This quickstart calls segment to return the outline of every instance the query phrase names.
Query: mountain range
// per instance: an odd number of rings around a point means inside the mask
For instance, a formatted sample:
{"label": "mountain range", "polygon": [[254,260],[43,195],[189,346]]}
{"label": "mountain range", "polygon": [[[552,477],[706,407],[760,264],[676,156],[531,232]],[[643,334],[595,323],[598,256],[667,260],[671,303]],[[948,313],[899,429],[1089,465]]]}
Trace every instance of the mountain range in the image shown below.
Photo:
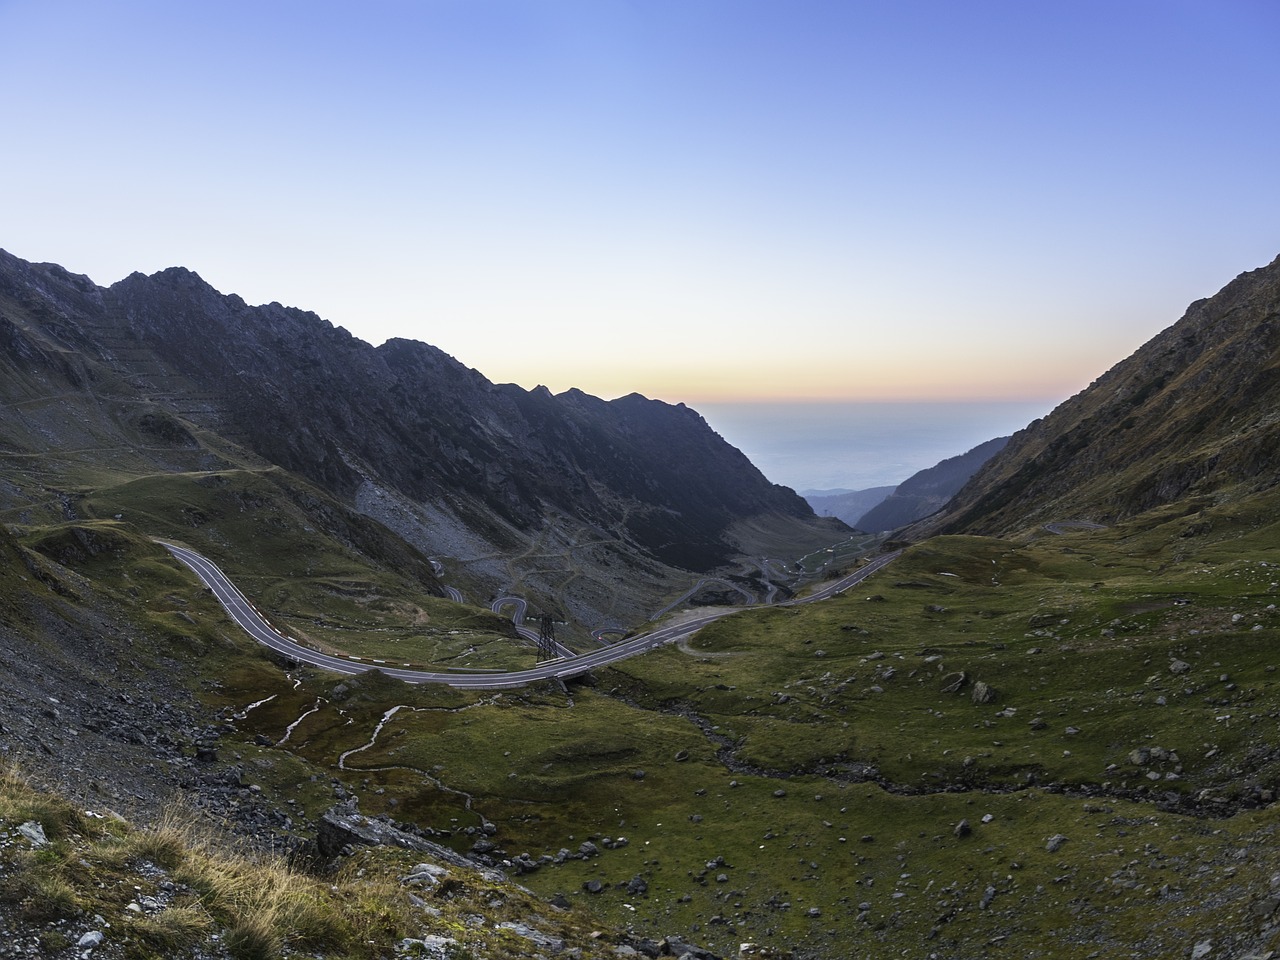
{"label": "mountain range", "polygon": [[806,494],[806,499],[816,512],[835,516],[854,528],[874,533],[882,533],[892,531],[931,515],[945,506],[979,468],[1003,448],[1009,437],[1000,437],[983,443],[965,453],[945,459],[932,467],[918,471],[895,487],[884,487],[825,495]]}
{"label": "mountain range", "polygon": [[[382,523],[418,552],[435,558],[476,600],[514,589],[583,624],[636,619],[681,582],[768,552],[805,553],[841,536],[839,522],[817,518],[798,494],[769,482],[692,409],[632,395],[606,402],[573,389],[560,395],[493,383],[428,344],[396,339],[374,348],[311,313],[275,304],[252,306],[215,290],[189,270],[173,268],[148,277],[136,273],[105,289],[54,264],[31,264],[0,252],[0,362],[5,368],[5,400],[21,402],[0,433],[0,448],[15,456],[102,443],[95,460],[135,474],[275,465],[309,482],[352,511]],[[0,510],[23,510],[23,497],[0,494]],[[64,497],[83,496],[83,483],[69,476]]]}
{"label": "mountain range", "polygon": [[1194,302],[1180,319],[1043,418],[1015,434],[1001,454],[989,460],[940,515],[924,522],[916,533],[957,532],[1008,535],[1047,521],[1071,516],[1109,524],[1176,501],[1202,507],[1228,497],[1268,490],[1280,479],[1280,423],[1276,418],[1280,395],[1280,260],[1239,276],[1213,297]]}
{"label": "mountain range", "polygon": [[867,512],[893,493],[895,486],[882,486],[859,490],[806,490],[802,494],[815,512],[824,515],[835,516],[850,526],[856,527],[859,519]]}
{"label": "mountain range", "polygon": [[[948,501],[892,536],[859,534],[767,481],[692,410],[632,396],[612,401],[494,384],[428,345],[394,340],[375,348],[305,311],[223,295],[183,268],[102,287],[63,268],[0,256],[0,953],[16,957],[259,960],[266,958],[734,956],[834,960],[855,956],[1263,958],[1280,950],[1279,656],[1280,532],[1280,260],[1239,277],[978,465]],[[524,668],[539,652],[506,615],[519,596],[551,618],[572,650],[596,649],[660,616],[669,624],[724,603],[736,611],[655,650],[575,677],[495,692],[401,682],[378,667],[400,663],[484,672]],[[364,672],[331,674],[257,645],[158,540],[181,543],[213,559],[275,628]],[[817,603],[787,603],[862,568],[870,577]]]}

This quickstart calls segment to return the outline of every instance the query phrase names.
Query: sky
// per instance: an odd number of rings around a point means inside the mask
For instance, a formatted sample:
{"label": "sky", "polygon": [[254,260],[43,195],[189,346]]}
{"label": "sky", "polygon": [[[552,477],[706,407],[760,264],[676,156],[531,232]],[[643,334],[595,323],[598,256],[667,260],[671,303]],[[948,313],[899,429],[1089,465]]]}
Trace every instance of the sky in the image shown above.
{"label": "sky", "polygon": [[309,309],[371,343],[402,336],[434,344],[493,380],[615,397],[635,391],[670,402],[1065,399],[1177,319],[1188,304],[1280,254],[1279,5],[1270,0],[768,0],[219,0],[0,0],[0,89],[5,89],[0,246],[25,260],[56,262],[101,284],[181,264],[224,292]]}

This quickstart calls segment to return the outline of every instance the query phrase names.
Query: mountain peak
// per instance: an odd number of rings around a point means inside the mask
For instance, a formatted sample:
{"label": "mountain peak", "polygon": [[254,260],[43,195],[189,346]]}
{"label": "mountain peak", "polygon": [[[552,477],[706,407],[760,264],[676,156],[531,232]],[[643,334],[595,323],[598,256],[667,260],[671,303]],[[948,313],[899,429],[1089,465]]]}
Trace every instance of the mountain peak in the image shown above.
{"label": "mountain peak", "polygon": [[1280,482],[1274,467],[1280,448],[1280,424],[1274,414],[1280,403],[1280,261],[1279,257],[1266,266],[1239,275],[1214,296],[1191,303],[1184,316],[1049,414],[1013,436],[1006,449],[980,470],[940,517],[918,532],[1007,533],[1067,516],[1110,523],[1186,497],[1222,495],[1239,486],[1268,487]]}
{"label": "mountain peak", "polygon": [[[308,312],[274,303],[256,307],[220,293],[193,271],[176,266],[148,276],[136,272],[91,298],[73,296],[67,280],[18,263],[0,275],[22,297],[58,295],[48,328],[87,364],[108,365],[85,375],[129,385],[194,429],[148,420],[148,429],[186,438],[189,447],[200,430],[237,446],[250,456],[293,472],[395,530],[423,552],[451,557],[528,556],[532,565],[525,574],[561,606],[578,606],[590,619],[606,610],[641,609],[689,575],[728,565],[746,550],[738,527],[779,531],[797,556],[839,538],[844,528],[819,519],[794,492],[776,487],[691,411],[633,394],[611,403],[574,392],[557,399],[547,388],[501,387],[429,344],[394,337],[376,348]],[[566,568],[599,562],[599,574],[564,578],[543,551],[580,542],[609,544],[592,553],[564,546]],[[487,590],[500,589],[512,574],[480,561]],[[645,572],[619,578],[611,567]],[[561,582],[571,582],[573,596],[562,596]]]}

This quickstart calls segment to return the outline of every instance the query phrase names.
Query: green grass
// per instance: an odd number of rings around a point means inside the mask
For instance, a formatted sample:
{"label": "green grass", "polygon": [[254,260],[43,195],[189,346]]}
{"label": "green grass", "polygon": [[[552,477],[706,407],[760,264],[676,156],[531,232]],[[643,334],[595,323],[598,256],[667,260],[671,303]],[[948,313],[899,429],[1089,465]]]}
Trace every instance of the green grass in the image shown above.
{"label": "green grass", "polygon": [[[1219,784],[1220,765],[1201,763],[1201,743],[1209,730],[1220,747],[1247,739],[1253,698],[1274,695],[1275,626],[1268,580],[1253,566],[1201,575],[1190,564],[1178,579],[1165,570],[1156,590],[1143,561],[1114,555],[1106,570],[1054,540],[1022,545],[947,537],[913,549],[874,581],[876,602],[855,594],[801,610],[776,610],[737,616],[703,630],[692,649],[733,655],[698,662],[672,649],[615,668],[634,682],[633,695],[654,708],[680,698],[733,733],[742,760],[786,773],[837,761],[873,764],[887,780],[907,788],[928,787],[931,781],[1000,785],[1067,780],[1077,784],[1113,781],[1144,790],[1122,766],[1131,749],[1153,743],[1184,751],[1182,778],[1160,787],[1187,792]],[[996,690],[994,703],[974,704],[969,694],[979,679]],[[959,693],[944,693],[944,686],[962,674],[968,679]],[[1174,658],[1192,665],[1185,676],[1169,673]]]}
{"label": "green grass", "polygon": [[[83,520],[24,527],[23,544],[54,580],[60,564],[129,602],[146,634],[134,657],[189,668],[193,685],[230,726],[218,750],[302,825],[333,803],[332,778],[359,795],[363,812],[417,822],[464,851],[488,823],[506,857],[553,855],[592,839],[602,855],[545,867],[520,879],[541,898],[561,892],[605,923],[626,923],[648,936],[676,933],[730,954],[744,940],[793,947],[809,956],[884,956],[922,950],[961,956],[979,944],[1024,956],[1184,956],[1195,942],[1264,935],[1250,911],[1270,891],[1280,778],[1278,613],[1280,497],[1270,494],[1165,508],[1113,529],[1011,540],[948,536],[917,545],[875,577],[831,602],[739,613],[699,632],[685,650],[669,647],[599,672],[591,682],[489,695],[284,669],[231,626],[205,591],[139,530],[180,538],[214,558],[282,627],[319,645],[391,661],[526,666],[532,653],[506,641],[507,627],[487,612],[428,597],[411,575],[372,558],[383,546],[321,533],[307,510],[306,491],[277,471],[232,470],[141,478],[108,486],[81,502]],[[18,871],[26,883],[6,889],[30,910],[73,911],[97,904],[63,846]],[[273,930],[314,928],[297,946],[384,928],[377,912],[358,912],[334,928],[264,903],[241,926],[243,955],[274,950]],[[232,908],[205,896],[142,937],[156,953],[199,932],[208,915],[229,926]],[[808,570],[853,568],[857,542],[808,559]],[[57,844],[99,828],[46,811]],[[150,856],[180,869],[180,859],[157,838]],[[972,701],[977,680],[996,691],[990,703]],[[638,875],[649,885],[644,895],[625,888]],[[1069,837],[1057,852],[1045,849],[1053,834]]]}
{"label": "green grass", "polygon": [[[337,755],[364,745],[388,707],[404,703],[371,747],[347,756],[342,776],[366,808],[449,832],[459,850],[471,846],[465,828],[493,822],[505,854],[553,855],[589,839],[603,847],[601,856],[542,868],[521,881],[545,896],[561,891],[602,917],[656,936],[675,931],[725,951],[746,940],[789,945],[818,956],[882,956],[928,942],[942,954],[993,939],[1026,956],[1083,957],[1125,949],[1151,956],[1180,955],[1207,930],[1261,929],[1240,919],[1280,865],[1267,851],[1277,826],[1275,807],[1252,808],[1280,791],[1279,712],[1275,569],[1262,559],[1280,544],[1268,510],[1225,503],[1200,512],[1168,511],[1123,528],[1017,542],[951,536],[913,547],[889,568],[839,599],[803,607],[743,612],[702,630],[685,653],[671,646],[599,673],[593,686],[483,696],[388,687],[350,704],[328,704],[308,719],[310,737],[291,744],[306,763],[334,774]],[[237,724],[245,736],[296,716],[320,691],[311,682]],[[972,702],[976,680],[996,690],[991,703]],[[1160,750],[1144,765],[1131,759],[1137,749]],[[957,694],[943,690],[961,672],[968,682]],[[636,875],[649,885],[645,895],[626,891]],[[1070,839],[1052,854],[1045,846],[1059,832]],[[582,892],[590,879],[604,882],[599,895]],[[602,840],[621,836],[627,845],[604,850]]]}
{"label": "green grass", "polygon": [[[515,669],[536,663],[536,647],[515,635],[509,620],[485,610],[430,595],[435,583],[426,561],[377,525],[351,514],[280,470],[270,469],[148,475],[96,489],[78,504],[84,520],[27,528],[23,543],[54,560],[88,572],[124,592],[148,597],[149,614],[159,627],[184,632],[193,606],[203,612],[202,587],[149,537],[156,534],[191,545],[218,563],[281,630],[320,650],[378,657],[399,664]],[[330,529],[345,531],[345,539],[324,530],[311,513],[326,511]]]}

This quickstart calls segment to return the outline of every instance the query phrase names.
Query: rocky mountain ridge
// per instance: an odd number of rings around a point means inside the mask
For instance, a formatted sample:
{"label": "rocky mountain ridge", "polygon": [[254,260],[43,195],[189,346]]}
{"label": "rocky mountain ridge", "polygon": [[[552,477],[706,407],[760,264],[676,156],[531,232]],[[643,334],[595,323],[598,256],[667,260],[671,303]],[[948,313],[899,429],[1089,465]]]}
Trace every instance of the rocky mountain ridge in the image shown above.
{"label": "rocky mountain ridge", "polygon": [[1046,416],[1014,435],[1005,449],[974,476],[942,513],[918,525],[911,534],[916,538],[947,531],[1007,535],[1055,520],[1074,517],[1108,524],[1178,500],[1210,503],[1226,494],[1265,491],[1280,481],[1280,418],[1280,260],[1242,274],[1212,297],[1193,302],[1183,317]]}
{"label": "rocky mountain ridge", "polygon": [[[678,955],[690,941],[719,955],[1261,958],[1280,947],[1276,462],[1266,454],[1275,398],[1263,389],[1275,299],[1246,284],[1231,303],[1194,308],[1185,382],[1159,417],[1101,428],[1090,447],[1050,464],[1079,485],[1035,500],[1039,474],[980,512],[1012,536],[940,536],[907,547],[865,587],[802,607],[778,604],[724,618],[684,641],[562,684],[495,693],[401,684],[375,669],[351,678],[318,672],[264,652],[152,538],[158,534],[216,553],[240,586],[304,640],[375,658],[531,657],[505,619],[444,598],[427,556],[365,514],[422,528],[418,543],[471,536],[456,503],[429,510],[386,482],[375,483],[346,446],[265,432],[315,469],[310,480],[248,448],[236,386],[272,397],[262,373],[275,361],[262,330],[213,377],[119,330],[108,291],[50,266],[0,274],[0,752],[62,786],[76,802],[56,806],[0,789],[0,944],[8,955],[123,960],[127,935],[199,935],[190,957]],[[169,849],[164,863],[123,854],[141,841],[82,812],[154,810],[180,797],[185,820],[210,815],[243,836],[296,852],[324,846],[338,863],[298,880],[327,917],[375,891],[380,928],[348,938],[303,941],[293,915],[256,953],[230,941],[234,912],[193,895],[192,857]],[[1138,477],[1220,458],[1189,485],[1142,509],[1123,469],[1138,429],[1188,440],[1137,458]],[[575,555],[589,529],[521,526],[471,500],[522,563]],[[866,562],[867,541],[846,541],[807,559],[830,576]],[[1147,357],[1122,381],[1140,392],[1159,372]],[[135,938],[136,958],[175,957],[178,949]],[[1104,519],[1107,525],[1030,526],[1041,517]],[[522,892],[469,865],[519,871]],[[394,902],[414,925],[396,929],[380,906]],[[336,402],[323,415],[339,427],[357,412]],[[733,521],[768,533],[779,514]],[[599,580],[605,563],[555,573]],[[244,309],[246,325],[294,321]],[[1239,365],[1249,384],[1240,390],[1218,380]]]}
{"label": "rocky mountain ridge", "polygon": [[1010,438],[1000,437],[985,442],[962,454],[945,459],[934,466],[917,472],[899,485],[891,494],[860,517],[856,525],[859,529],[875,533],[891,531],[928,516],[945,506],[952,497],[982,465],[1004,448]]}
{"label": "rocky mountain ridge", "polygon": [[[216,460],[218,440],[295,472],[390,527],[424,553],[454,562],[493,591],[516,585],[589,621],[637,614],[676,577],[732,565],[736,556],[778,551],[806,552],[841,536],[839,522],[818,519],[796,493],[770,483],[693,410],[633,395],[606,402],[574,390],[559,395],[493,383],[432,346],[403,339],[372,347],[311,313],[277,304],[250,306],[237,296],[220,294],[188,269],[172,268],[149,277],[136,273],[106,289],[51,264],[30,264],[0,252],[0,348],[18,366],[44,365],[49,387],[103,395],[132,406],[131,422],[150,442],[182,451],[179,460]],[[575,570],[611,568],[620,573],[595,578],[610,587],[574,589]],[[555,563],[519,563],[493,559],[534,553],[558,555]]]}

